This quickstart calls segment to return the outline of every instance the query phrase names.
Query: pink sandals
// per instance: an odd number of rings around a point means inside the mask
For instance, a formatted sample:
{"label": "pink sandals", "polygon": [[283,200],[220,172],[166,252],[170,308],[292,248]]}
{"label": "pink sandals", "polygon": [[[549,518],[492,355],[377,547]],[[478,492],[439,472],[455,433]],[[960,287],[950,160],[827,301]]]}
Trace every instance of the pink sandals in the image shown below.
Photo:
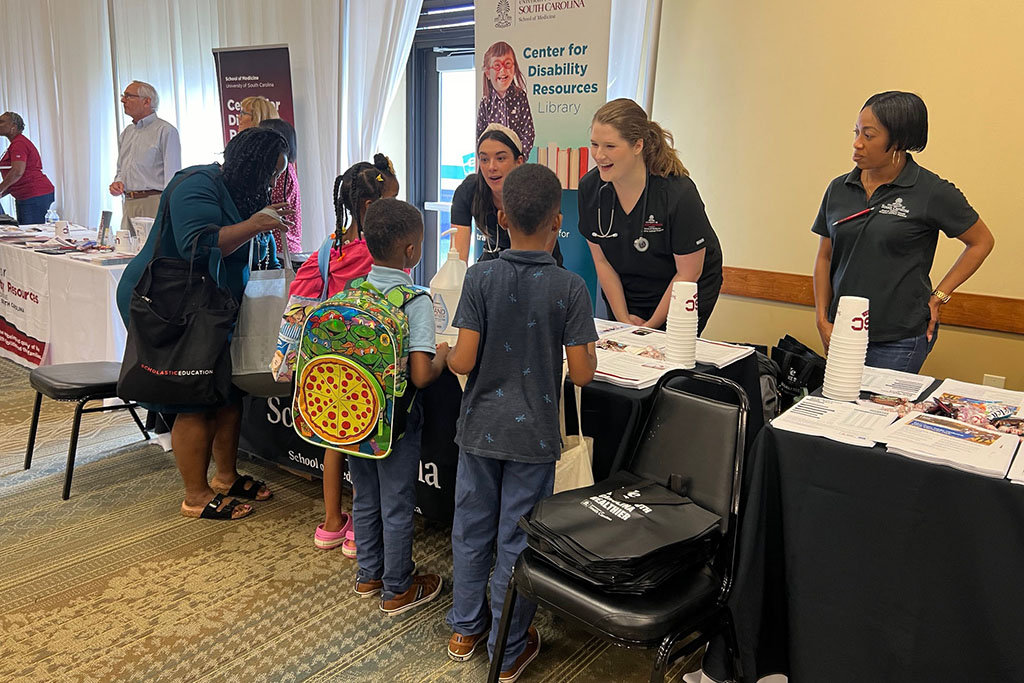
{"label": "pink sandals", "polygon": [[[350,514],[344,514],[344,522],[342,528],[338,531],[325,531],[322,524],[317,526],[314,536],[314,543],[317,548],[323,550],[330,550],[343,545],[343,553],[347,557],[355,557],[354,533],[352,529],[352,519]],[[350,556],[347,551],[347,547],[350,542],[352,546],[352,555]]]}

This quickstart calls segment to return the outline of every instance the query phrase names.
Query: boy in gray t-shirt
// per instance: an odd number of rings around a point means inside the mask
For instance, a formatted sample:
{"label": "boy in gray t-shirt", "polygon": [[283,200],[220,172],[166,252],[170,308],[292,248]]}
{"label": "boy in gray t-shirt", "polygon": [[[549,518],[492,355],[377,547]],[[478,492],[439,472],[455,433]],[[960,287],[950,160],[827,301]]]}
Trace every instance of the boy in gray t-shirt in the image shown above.
{"label": "boy in gray t-shirt", "polygon": [[[596,365],[594,343],[597,338],[589,295],[581,276],[558,267],[551,253],[561,222],[561,188],[556,176],[544,166],[529,164],[516,168],[505,178],[499,224],[510,233],[511,248],[502,252],[499,258],[474,265],[467,274],[454,323],[460,330],[457,344],[447,359],[452,371],[468,375],[456,440],[460,447],[453,532],[453,605],[446,619],[454,632],[448,644],[449,656],[458,661],[469,659],[490,630],[488,652],[493,654],[496,628],[513,563],[526,545],[526,536],[516,523],[541,499],[552,494],[555,464],[560,452],[558,417],[563,346],[573,382],[581,386],[592,380]],[[512,622],[500,680],[513,680],[539,652],[539,634],[530,626],[536,606],[519,599]],[[486,604],[486,591],[495,543],[498,551],[490,586],[490,610]]]}

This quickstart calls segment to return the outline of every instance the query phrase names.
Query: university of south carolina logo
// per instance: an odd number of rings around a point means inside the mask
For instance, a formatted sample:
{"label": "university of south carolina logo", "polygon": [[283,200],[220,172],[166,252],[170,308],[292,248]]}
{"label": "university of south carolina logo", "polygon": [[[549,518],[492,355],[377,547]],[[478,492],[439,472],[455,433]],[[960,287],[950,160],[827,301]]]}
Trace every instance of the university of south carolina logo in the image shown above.
{"label": "university of south carolina logo", "polygon": [[658,233],[663,232],[663,223],[657,220],[652,213],[644,222],[643,229],[643,233]]}
{"label": "university of south carolina logo", "polygon": [[851,326],[852,331],[859,331],[869,329],[869,311],[863,311],[860,315],[852,317]]}
{"label": "university of south carolina logo", "polygon": [[883,204],[878,214],[887,215],[894,215],[900,217],[907,217],[910,209],[904,204],[902,198],[897,198],[892,202],[887,204]]}
{"label": "university of south carolina logo", "polygon": [[512,22],[512,18],[509,0],[499,0],[496,7],[496,13],[494,21],[495,28],[507,28],[511,26]]}

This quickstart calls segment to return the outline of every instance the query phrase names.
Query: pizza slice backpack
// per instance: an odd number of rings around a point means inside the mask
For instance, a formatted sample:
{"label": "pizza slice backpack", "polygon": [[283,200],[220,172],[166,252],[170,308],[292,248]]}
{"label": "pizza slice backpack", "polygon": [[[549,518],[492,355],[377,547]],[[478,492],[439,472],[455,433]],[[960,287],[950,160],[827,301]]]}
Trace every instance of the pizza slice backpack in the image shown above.
{"label": "pizza slice backpack", "polygon": [[426,290],[401,284],[383,293],[362,277],[350,282],[347,288],[310,310],[303,325],[297,353],[292,411],[295,431],[307,442],[355,456],[376,459],[386,458],[404,433],[405,420],[415,391],[408,386],[407,375],[409,323],[403,307],[418,296],[427,295]]}

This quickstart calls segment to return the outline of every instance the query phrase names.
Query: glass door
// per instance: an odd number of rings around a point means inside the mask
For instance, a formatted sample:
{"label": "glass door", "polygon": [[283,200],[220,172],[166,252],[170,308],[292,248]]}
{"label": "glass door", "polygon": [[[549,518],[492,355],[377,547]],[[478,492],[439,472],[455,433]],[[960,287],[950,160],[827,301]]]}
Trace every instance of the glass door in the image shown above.
{"label": "glass door", "polygon": [[443,56],[437,59],[437,71],[439,80],[438,97],[439,124],[437,185],[434,195],[436,201],[425,202],[425,210],[437,213],[436,225],[437,245],[435,262],[438,269],[446,259],[450,247],[452,235],[445,233],[451,229],[450,214],[451,202],[454,192],[468,174],[475,172],[475,74],[473,54]]}

